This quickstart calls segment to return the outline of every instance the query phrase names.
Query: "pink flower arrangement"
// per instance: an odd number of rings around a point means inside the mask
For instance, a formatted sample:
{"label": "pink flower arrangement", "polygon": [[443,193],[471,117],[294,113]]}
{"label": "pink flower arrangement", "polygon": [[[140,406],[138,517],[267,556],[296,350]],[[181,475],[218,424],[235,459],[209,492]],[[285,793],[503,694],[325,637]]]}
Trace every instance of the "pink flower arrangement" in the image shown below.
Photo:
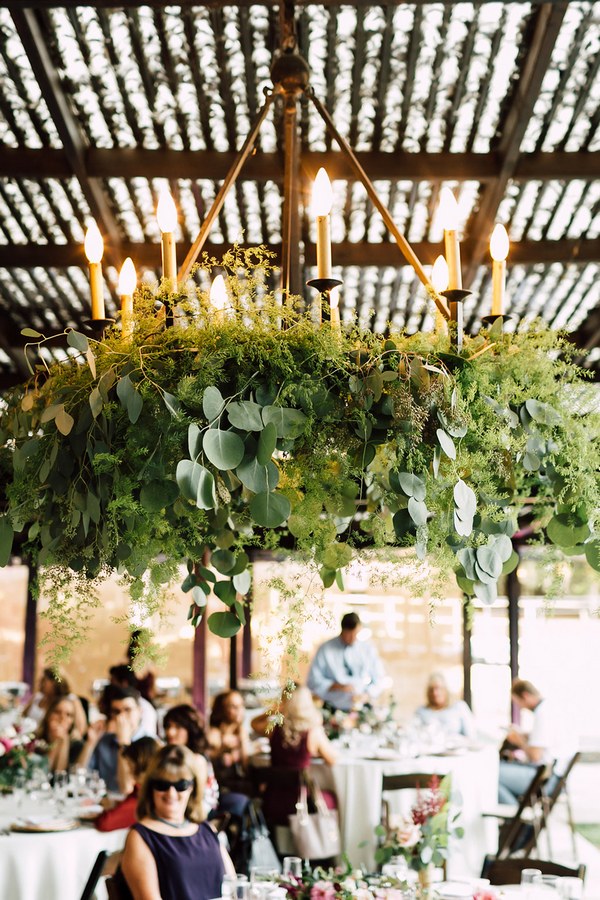
{"label": "pink flower arrangement", "polygon": [[33,768],[42,764],[46,758],[42,755],[47,748],[45,742],[36,739],[31,727],[33,723],[29,720],[8,726],[0,737],[0,788],[11,788],[18,777],[29,777]]}

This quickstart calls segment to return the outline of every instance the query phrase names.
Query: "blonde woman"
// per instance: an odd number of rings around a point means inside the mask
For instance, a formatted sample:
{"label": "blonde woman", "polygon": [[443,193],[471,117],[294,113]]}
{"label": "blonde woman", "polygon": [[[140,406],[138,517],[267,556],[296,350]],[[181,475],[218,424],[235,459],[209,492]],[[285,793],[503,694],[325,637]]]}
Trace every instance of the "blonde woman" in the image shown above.
{"label": "blonde woman", "polygon": [[235,871],[227,853],[221,846],[216,833],[204,819],[202,783],[195,755],[186,746],[164,746],[152,760],[142,783],[137,809],[138,821],[132,828],[127,839],[120,869],[116,877],[123,889],[123,878],[134,900],[209,900],[220,895],[223,877],[226,872],[233,875]]}
{"label": "blonde woman", "polygon": [[426,694],[427,704],[416,709],[415,718],[420,724],[427,725],[435,724],[447,734],[464,736],[471,739],[475,738],[477,731],[475,722],[472,712],[464,701],[452,699],[444,676],[440,673],[433,673],[428,680],[426,688]]}
{"label": "blonde woman", "polygon": [[[282,704],[283,722],[272,729],[269,735],[271,750],[271,765],[276,768],[301,772],[309,768],[312,757],[321,757],[328,765],[334,765],[336,758],[336,754],[323,729],[322,715],[314,704],[310,690],[306,687],[297,687],[294,691]],[[298,795],[297,781],[290,778],[290,786],[288,790],[284,785],[278,785],[276,790],[266,790],[263,809],[267,823],[287,825],[287,815],[294,813]],[[269,729],[269,717],[265,714],[252,721],[252,727],[258,734],[267,734]],[[332,792],[324,790],[323,795],[327,806],[333,809],[337,807],[336,797]]]}

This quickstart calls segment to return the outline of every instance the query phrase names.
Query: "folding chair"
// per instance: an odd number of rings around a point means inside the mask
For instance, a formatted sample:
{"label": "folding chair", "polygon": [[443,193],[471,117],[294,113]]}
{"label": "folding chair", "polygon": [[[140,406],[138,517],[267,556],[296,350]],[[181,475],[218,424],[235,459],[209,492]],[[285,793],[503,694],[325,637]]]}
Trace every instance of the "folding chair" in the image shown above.
{"label": "folding chair", "polygon": [[522,869],[531,868],[539,869],[541,874],[556,875],[560,877],[575,877],[585,880],[586,866],[582,864],[572,869],[554,862],[525,857],[515,858],[499,859],[489,854],[484,861],[481,877],[489,879],[492,885],[509,884],[520,884]]}
{"label": "folding chair", "polygon": [[97,885],[99,880],[102,875],[105,863],[109,855],[109,851],[103,850],[98,853],[98,854],[79,900],[92,900]]}
{"label": "folding chair", "polygon": [[[576,841],[575,837],[576,833],[567,786],[567,780],[573,768],[580,758],[580,753],[576,752],[571,758],[560,776],[550,778],[547,793],[543,793],[542,798],[544,809],[543,825],[545,825],[549,857],[552,853],[548,820],[559,798],[564,797],[566,802],[567,818],[571,833],[573,856],[575,860],[577,853]],[[526,853],[530,851],[532,844],[524,848]]]}
{"label": "folding chair", "polygon": [[494,810],[483,812],[484,817],[497,817],[500,821],[498,849],[495,858],[502,859],[522,849],[527,855],[533,847],[537,847],[538,837],[545,824],[545,811],[542,801],[542,792],[544,787],[551,775],[551,766],[547,765],[538,766],[530,783],[516,807],[500,803]]}

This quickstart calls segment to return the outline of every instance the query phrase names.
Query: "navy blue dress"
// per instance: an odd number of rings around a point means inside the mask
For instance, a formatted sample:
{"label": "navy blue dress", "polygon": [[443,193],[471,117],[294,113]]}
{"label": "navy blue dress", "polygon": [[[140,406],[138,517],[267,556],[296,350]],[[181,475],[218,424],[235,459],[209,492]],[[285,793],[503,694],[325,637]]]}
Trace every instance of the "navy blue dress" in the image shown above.
{"label": "navy blue dress", "polygon": [[169,836],[154,831],[137,822],[133,827],[147,844],[154,857],[157,867],[162,900],[209,900],[221,896],[222,881],[225,870],[217,835],[210,826],[205,823],[200,824],[196,833],[188,836]]}

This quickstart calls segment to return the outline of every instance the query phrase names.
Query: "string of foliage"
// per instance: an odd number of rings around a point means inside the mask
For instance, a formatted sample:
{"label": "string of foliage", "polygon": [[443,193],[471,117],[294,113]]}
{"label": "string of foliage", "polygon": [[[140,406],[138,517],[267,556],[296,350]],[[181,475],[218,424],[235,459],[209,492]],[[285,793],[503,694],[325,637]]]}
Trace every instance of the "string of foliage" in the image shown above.
{"label": "string of foliage", "polygon": [[[359,547],[414,546],[417,556],[454,571],[464,592],[489,604],[496,598],[498,578],[518,563],[511,539],[524,520],[570,554],[582,554],[600,571],[599,507],[600,416],[594,411],[582,373],[573,365],[567,341],[538,325],[523,335],[502,334],[500,321],[476,338],[466,338],[460,356],[451,351],[447,335],[391,333],[387,340],[352,326],[339,335],[290,305],[283,309],[265,286],[271,262],[263,249],[244,252],[235,247],[221,261],[206,258],[200,266],[208,271],[221,264],[227,274],[232,308],[220,317],[211,312],[206,292],[190,290],[167,299],[183,311],[177,327],[165,328],[149,288],[136,292],[135,331],[128,341],[115,326],[99,343],[76,331],[68,331],[69,360],[37,370],[26,387],[12,394],[0,420],[3,465],[8,469],[0,528],[0,565],[8,562],[15,533],[25,531],[24,551],[38,566],[53,567],[62,593],[69,579],[80,586],[117,570],[128,580],[132,598],[154,610],[182,560],[189,560],[183,590],[190,594],[189,618],[196,626],[213,591],[224,607],[209,617],[211,631],[228,638],[245,622],[245,597],[251,584],[250,548],[292,548],[318,564],[325,587],[334,583]],[[52,340],[28,329],[32,342],[41,345]]]}

